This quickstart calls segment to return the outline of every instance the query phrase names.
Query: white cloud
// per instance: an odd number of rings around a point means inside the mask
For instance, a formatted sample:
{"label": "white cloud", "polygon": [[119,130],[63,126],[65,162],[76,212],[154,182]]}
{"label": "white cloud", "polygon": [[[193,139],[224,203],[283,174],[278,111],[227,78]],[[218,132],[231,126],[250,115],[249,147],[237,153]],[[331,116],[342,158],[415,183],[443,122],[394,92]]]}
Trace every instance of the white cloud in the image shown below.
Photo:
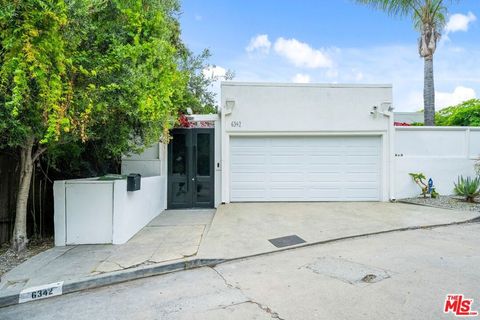
{"label": "white cloud", "polygon": [[222,67],[213,65],[214,66],[210,66],[202,70],[203,75],[207,78],[214,78],[216,79],[220,77],[224,77],[226,74],[226,69]]}
{"label": "white cloud", "polygon": [[[435,105],[437,111],[446,107],[453,106],[463,102],[471,99],[476,98],[476,91],[472,88],[461,86],[456,86],[452,92],[442,91],[436,90],[435,95]],[[423,109],[423,93],[420,91],[416,91],[410,93],[407,98],[407,105],[416,105],[416,108],[412,108],[411,111],[417,111]]]}
{"label": "white cloud", "polygon": [[[327,68],[310,70],[297,67],[282,56],[277,54],[270,54],[263,59],[253,59],[246,53],[229,62],[229,68],[235,70],[236,76],[235,81],[291,82],[293,76],[298,73],[310,75],[312,81],[323,83],[356,83],[354,82],[389,84],[393,84],[393,103],[396,111],[417,111],[423,108],[423,91],[424,61],[419,57],[416,43],[410,44],[335,48],[330,46],[322,50],[332,62],[332,66]],[[436,51],[434,65],[435,87],[437,92],[436,109],[473,97],[470,89],[480,95],[480,63],[480,45],[474,41],[464,44],[462,48],[452,46],[451,41]],[[446,96],[458,97],[445,102]],[[453,90],[457,87],[467,88],[467,90],[459,89]],[[273,50],[275,41],[271,41]]]}
{"label": "white cloud", "polygon": [[461,86],[457,86],[452,92],[441,92],[437,91],[435,95],[437,109],[441,109],[450,106],[456,105],[466,100],[472,99],[476,97],[475,89]]}
{"label": "white cloud", "polygon": [[363,73],[359,71],[355,71],[354,77],[355,81],[360,81],[364,79],[364,75]]}
{"label": "white cloud", "polygon": [[271,43],[269,39],[267,34],[261,34],[263,35],[258,35],[252,38],[251,39],[246,49],[247,52],[255,52],[255,51],[267,54],[269,53],[271,47]]}
{"label": "white cloud", "polygon": [[304,74],[298,73],[292,78],[292,82],[297,83],[309,83],[311,80],[310,76],[308,74]]}
{"label": "white cloud", "polygon": [[468,31],[469,25],[471,23],[475,21],[476,21],[476,17],[472,12],[468,12],[466,15],[457,13],[450,16],[448,21],[445,27],[446,34],[459,31]]}
{"label": "white cloud", "polygon": [[339,75],[338,70],[333,68],[328,69],[325,73],[325,77],[328,78],[337,78]]}
{"label": "white cloud", "polygon": [[313,48],[306,43],[301,42],[295,39],[285,39],[281,37],[276,40],[274,45],[274,49],[277,54],[286,58],[297,67],[320,68],[331,67],[333,63],[329,56],[325,53],[320,50]]}
{"label": "white cloud", "polygon": [[202,21],[203,19],[203,17],[201,15],[197,14],[195,14],[194,19],[197,21]]}

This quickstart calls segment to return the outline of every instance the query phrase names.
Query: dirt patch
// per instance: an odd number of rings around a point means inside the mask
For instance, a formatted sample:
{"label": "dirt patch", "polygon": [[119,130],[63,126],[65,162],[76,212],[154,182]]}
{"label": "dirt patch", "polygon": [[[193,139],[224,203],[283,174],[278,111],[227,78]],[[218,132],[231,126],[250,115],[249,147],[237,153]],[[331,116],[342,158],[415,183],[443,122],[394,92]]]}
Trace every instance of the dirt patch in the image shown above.
{"label": "dirt patch", "polygon": [[30,240],[27,248],[24,252],[18,253],[10,249],[10,244],[7,243],[0,246],[0,276],[22,263],[28,259],[40,253],[53,247],[54,243],[52,237],[47,239],[34,239]]}
{"label": "dirt patch", "polygon": [[[454,196],[446,196],[442,195],[437,198],[432,198],[426,197],[428,198],[421,197],[401,199],[398,201],[408,203],[424,205],[441,208],[448,209],[466,211],[480,211],[480,203],[478,202],[474,203],[470,203],[466,202],[463,198]],[[478,201],[480,199],[475,199]]]}

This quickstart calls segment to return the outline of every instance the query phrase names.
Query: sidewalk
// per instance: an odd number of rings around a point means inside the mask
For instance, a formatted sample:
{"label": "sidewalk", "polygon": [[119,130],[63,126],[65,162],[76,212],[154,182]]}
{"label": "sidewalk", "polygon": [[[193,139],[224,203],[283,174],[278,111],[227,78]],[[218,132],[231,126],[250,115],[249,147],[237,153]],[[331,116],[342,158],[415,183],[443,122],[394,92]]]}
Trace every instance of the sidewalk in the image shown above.
{"label": "sidewalk", "polygon": [[62,281],[73,281],[111,272],[162,263],[166,263],[174,261],[185,261],[190,257],[196,255],[201,239],[210,226],[215,210],[170,210],[162,213],[154,219],[144,228],[125,244],[121,245],[83,245],[59,247],[55,247],[37,255],[3,275],[0,282],[0,296],[17,293],[25,288]]}
{"label": "sidewalk", "polygon": [[83,245],[52,248],[34,257],[5,274],[0,281],[0,306],[18,303],[18,294],[24,289],[40,285],[64,281],[63,293],[71,292],[163,273],[207,265],[213,265],[231,259],[236,259],[285,249],[275,247],[268,240],[274,238],[292,235],[297,235],[306,242],[287,249],[342,239],[421,227],[435,226],[470,220],[479,216],[480,212],[456,211],[408,204],[371,202],[373,203],[250,203],[221,205],[217,211],[213,210],[167,210],[153,220],[127,243],[122,245]]}

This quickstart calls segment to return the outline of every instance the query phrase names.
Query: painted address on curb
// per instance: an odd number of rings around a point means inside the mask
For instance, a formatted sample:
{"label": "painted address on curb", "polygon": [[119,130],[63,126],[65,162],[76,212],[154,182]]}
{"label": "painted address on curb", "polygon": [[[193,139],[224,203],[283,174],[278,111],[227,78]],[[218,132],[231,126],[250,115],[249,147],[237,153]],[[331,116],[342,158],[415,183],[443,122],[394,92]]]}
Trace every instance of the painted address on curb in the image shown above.
{"label": "painted address on curb", "polygon": [[22,303],[47,298],[55,296],[62,295],[63,281],[59,282],[38,286],[27,288],[21,291],[19,295],[19,303]]}

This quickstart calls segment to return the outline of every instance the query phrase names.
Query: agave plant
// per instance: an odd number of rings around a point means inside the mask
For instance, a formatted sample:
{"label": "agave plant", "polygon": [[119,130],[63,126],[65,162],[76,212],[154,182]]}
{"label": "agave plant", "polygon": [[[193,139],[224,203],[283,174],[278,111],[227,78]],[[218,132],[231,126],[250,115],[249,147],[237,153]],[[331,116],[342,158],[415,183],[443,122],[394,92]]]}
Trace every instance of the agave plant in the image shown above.
{"label": "agave plant", "polygon": [[474,198],[480,195],[480,177],[473,178],[473,179],[469,177],[465,178],[463,176],[459,176],[457,182],[458,183],[454,183],[454,193],[459,196],[463,196],[467,202],[475,202]]}

